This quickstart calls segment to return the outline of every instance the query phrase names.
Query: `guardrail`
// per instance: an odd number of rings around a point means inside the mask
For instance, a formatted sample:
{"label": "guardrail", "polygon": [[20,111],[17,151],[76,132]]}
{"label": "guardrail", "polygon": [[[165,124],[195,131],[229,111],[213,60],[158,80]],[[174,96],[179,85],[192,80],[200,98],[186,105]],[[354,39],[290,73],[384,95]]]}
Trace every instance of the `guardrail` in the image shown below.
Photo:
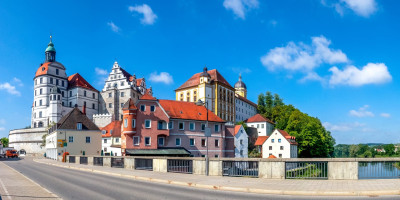
{"label": "guardrail", "polygon": [[359,162],[358,165],[358,169],[359,179],[395,179],[400,178],[400,162],[392,161],[371,161],[369,162]]}
{"label": "guardrail", "polygon": [[98,166],[103,166],[103,157],[93,157],[93,165]]}
{"label": "guardrail", "polygon": [[181,173],[185,173],[192,174],[193,172],[193,161],[191,160],[172,159],[168,159],[167,162],[167,172]]}
{"label": "guardrail", "polygon": [[328,162],[285,162],[285,178],[288,179],[328,179]]}
{"label": "guardrail", "polygon": [[140,170],[153,170],[153,159],[139,158],[135,158],[135,169]]}
{"label": "guardrail", "polygon": [[257,161],[224,161],[222,162],[223,168],[222,166],[223,172],[223,176],[227,176],[244,177],[242,176],[251,177],[258,177],[259,166],[259,162]]}
{"label": "guardrail", "polygon": [[84,156],[80,157],[80,164],[84,164],[87,165],[88,163],[88,157],[82,157]]}
{"label": "guardrail", "polygon": [[69,163],[75,163],[75,158],[77,157],[73,156],[69,156]]}
{"label": "guardrail", "polygon": [[120,168],[124,168],[124,158],[113,158],[112,156],[111,161],[111,167]]}

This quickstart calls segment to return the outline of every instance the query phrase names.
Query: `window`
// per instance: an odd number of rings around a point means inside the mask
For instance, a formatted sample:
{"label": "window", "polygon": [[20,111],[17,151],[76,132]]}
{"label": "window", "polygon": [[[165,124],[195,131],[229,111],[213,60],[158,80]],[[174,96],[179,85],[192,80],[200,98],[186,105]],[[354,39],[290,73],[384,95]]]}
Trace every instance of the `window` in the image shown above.
{"label": "window", "polygon": [[56,79],[56,85],[59,85],[59,81],[60,80]]}
{"label": "window", "polygon": [[272,146],[269,146],[269,150],[272,150]]}
{"label": "window", "polygon": [[73,136],[69,136],[69,143],[73,143],[74,139]]}
{"label": "window", "polygon": [[116,138],[115,141],[117,143],[119,143],[119,138]]}
{"label": "window", "polygon": [[106,130],[102,130],[102,135],[105,135],[106,134]]}
{"label": "window", "polygon": [[86,143],[91,143],[91,137],[87,136],[86,139]]}
{"label": "window", "polygon": [[42,89],[40,89],[39,92],[40,96],[42,93]]}
{"label": "window", "polygon": [[201,145],[202,147],[206,147],[207,143],[206,145],[206,139],[202,139],[201,141]]}
{"label": "window", "polygon": [[72,102],[69,102],[69,107],[72,107]]}
{"label": "window", "polygon": [[77,130],[82,130],[82,123],[77,123]]}
{"label": "window", "polygon": [[132,128],[135,128],[136,126],[136,120],[134,118],[132,121]]}
{"label": "window", "polygon": [[50,78],[50,84],[53,84],[53,78]]}
{"label": "window", "polygon": [[145,120],[145,128],[151,128],[151,120],[147,120],[149,119]]}
{"label": "window", "polygon": [[64,81],[61,81],[62,85],[63,88],[65,86]]}
{"label": "window", "polygon": [[240,143],[240,145],[243,145],[243,140],[241,138]]}
{"label": "window", "polygon": [[280,150],[284,150],[284,146],[280,146]]}
{"label": "window", "polygon": [[219,140],[217,139],[215,139],[215,147],[219,147]]}
{"label": "window", "polygon": [[124,121],[124,127],[127,128],[128,124],[128,119],[125,118]]}
{"label": "window", "polygon": [[109,108],[112,108],[112,103],[109,103]]}
{"label": "window", "polygon": [[124,97],[124,92],[121,92],[121,97]]}
{"label": "window", "polygon": [[70,97],[72,97],[72,91],[70,91],[69,94]]}
{"label": "window", "polygon": [[195,129],[195,123],[194,122],[190,122],[189,125],[189,129],[192,131],[196,130]]}
{"label": "window", "polygon": [[168,129],[173,129],[173,122],[172,121],[168,123]]}
{"label": "window", "polygon": [[122,86],[124,86],[124,82],[122,80],[120,84]]}
{"label": "window", "polygon": [[133,145],[138,146],[139,146],[140,142],[140,140],[139,136],[134,136],[133,139]]}
{"label": "window", "polygon": [[178,126],[179,130],[184,130],[184,122],[179,122],[179,128]]}
{"label": "window", "polygon": [[189,140],[190,146],[195,146],[195,139],[194,138],[190,138]]}
{"label": "window", "polygon": [[153,105],[151,106],[150,107],[150,111],[153,112],[155,111],[155,106]]}
{"label": "window", "polygon": [[124,104],[125,103],[121,103],[120,107],[123,108]]}
{"label": "window", "polygon": [[95,95],[96,97],[95,93],[92,93],[92,98],[95,99]]}
{"label": "window", "polygon": [[109,93],[108,97],[111,98],[112,97],[112,93]]}
{"label": "window", "polygon": [[282,158],[282,154],[279,154],[279,158]]}
{"label": "window", "polygon": [[107,143],[107,139],[105,139],[104,138],[103,143]]}
{"label": "window", "polygon": [[88,96],[87,95],[87,92],[85,90],[84,92],[84,97]]}
{"label": "window", "polygon": [[261,124],[261,128],[264,128],[264,124]]}
{"label": "window", "polygon": [[213,127],[215,128],[215,132],[219,132],[219,125],[217,124]]}
{"label": "window", "polygon": [[44,83],[43,82],[43,78],[40,78],[40,84]]}
{"label": "window", "polygon": [[140,105],[140,109],[141,111],[145,111],[146,106],[144,105]]}
{"label": "window", "polygon": [[42,106],[42,100],[39,100],[39,106]]}
{"label": "window", "polygon": [[35,90],[35,97],[37,94],[37,90]]}
{"label": "window", "polygon": [[95,104],[93,102],[92,107],[92,109],[95,109]]}
{"label": "window", "polygon": [[240,156],[243,156],[243,150],[240,150]]}
{"label": "window", "polygon": [[59,69],[56,69],[56,75],[59,75]]}
{"label": "window", "polygon": [[259,128],[259,124],[257,124],[257,128]]}
{"label": "window", "polygon": [[206,124],[202,123],[201,126],[201,131],[205,131]]}
{"label": "window", "polygon": [[278,139],[278,143],[281,143],[281,139]]}
{"label": "window", "polygon": [[164,146],[164,137],[159,137],[158,140],[158,145],[160,146]]}
{"label": "window", "polygon": [[271,142],[274,143],[274,139],[272,139]]}
{"label": "window", "polygon": [[176,146],[181,146],[181,138],[176,138]]}
{"label": "window", "polygon": [[151,144],[151,137],[145,137],[145,146],[150,146]]}
{"label": "window", "polygon": [[219,155],[217,154],[216,153],[214,157],[216,158],[219,158]]}
{"label": "window", "polygon": [[62,91],[62,97],[66,96],[64,95],[64,91]]}

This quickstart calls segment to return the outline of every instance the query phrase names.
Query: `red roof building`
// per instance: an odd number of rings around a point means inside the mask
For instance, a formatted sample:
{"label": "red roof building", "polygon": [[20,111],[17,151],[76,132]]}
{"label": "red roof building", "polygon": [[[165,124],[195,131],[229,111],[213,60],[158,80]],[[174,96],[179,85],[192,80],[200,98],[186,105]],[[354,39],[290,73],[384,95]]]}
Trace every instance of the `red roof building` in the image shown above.
{"label": "red roof building", "polygon": [[68,77],[68,89],[73,89],[71,88],[79,87],[87,89],[98,92],[98,90],[97,90],[84,79],[79,73],[76,73]]}

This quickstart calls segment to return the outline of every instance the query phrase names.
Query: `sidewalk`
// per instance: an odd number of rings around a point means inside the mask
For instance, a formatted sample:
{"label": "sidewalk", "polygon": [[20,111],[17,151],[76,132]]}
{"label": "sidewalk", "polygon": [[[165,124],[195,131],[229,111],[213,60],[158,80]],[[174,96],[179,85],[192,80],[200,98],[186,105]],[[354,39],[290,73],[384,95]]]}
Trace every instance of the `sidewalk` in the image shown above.
{"label": "sidewalk", "polygon": [[324,196],[364,196],[387,195],[400,195],[400,179],[359,180],[282,180],[255,178],[233,177],[209,176],[187,174],[169,173],[164,173],[141,170],[134,170],[96,166],[67,163],[58,162],[53,160],[45,159],[33,159],[36,162],[68,168],[115,176],[119,176],[144,181],[148,181],[160,183],[169,184],[206,189],[243,192],[266,194],[295,195],[302,195],[313,196],[317,195]]}
{"label": "sidewalk", "polygon": [[1,162],[0,163],[0,199],[4,200],[33,199],[60,199],[55,195],[39,185],[23,175]]}

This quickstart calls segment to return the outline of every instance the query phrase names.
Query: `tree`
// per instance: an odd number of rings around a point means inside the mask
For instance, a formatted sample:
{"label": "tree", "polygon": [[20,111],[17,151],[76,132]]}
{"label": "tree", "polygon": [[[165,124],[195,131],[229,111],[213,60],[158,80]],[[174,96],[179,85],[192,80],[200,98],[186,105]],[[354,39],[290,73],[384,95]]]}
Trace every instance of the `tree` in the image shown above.
{"label": "tree", "polygon": [[387,144],[383,146],[384,150],[385,150],[385,154],[391,156],[395,154],[395,148],[394,144]]}
{"label": "tree", "polygon": [[9,139],[5,137],[1,138],[0,140],[4,147],[8,147],[9,141]]}
{"label": "tree", "polygon": [[265,98],[263,94],[261,93],[258,97],[258,102],[257,100],[258,105],[257,108],[257,112],[263,114],[265,113]]}

